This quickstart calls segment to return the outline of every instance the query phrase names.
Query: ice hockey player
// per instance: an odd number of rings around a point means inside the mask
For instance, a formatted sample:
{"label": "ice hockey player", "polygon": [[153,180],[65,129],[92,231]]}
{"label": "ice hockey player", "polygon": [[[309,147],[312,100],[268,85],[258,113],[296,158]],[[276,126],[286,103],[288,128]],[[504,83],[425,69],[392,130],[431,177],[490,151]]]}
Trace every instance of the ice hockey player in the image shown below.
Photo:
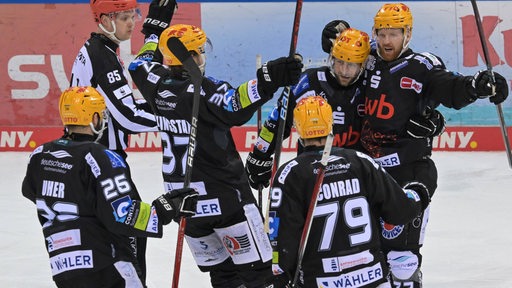
{"label": "ice hockey player", "polygon": [[[260,106],[272,98],[278,87],[296,84],[302,71],[303,66],[300,57],[280,57],[265,64],[256,72],[256,78],[248,81],[235,88],[228,82],[203,75],[196,134],[191,186],[200,192],[197,214],[186,222],[185,238],[200,270],[209,273],[212,287],[263,287],[265,279],[271,275],[271,249],[268,237],[263,228],[263,219],[247,179],[242,161],[236,148],[230,128],[246,123]],[[163,64],[156,62],[154,39],[148,38],[138,57],[131,63],[129,68],[132,78],[146,100],[155,107],[155,112],[163,143],[163,175],[165,188],[169,191],[183,185],[186,152],[191,126],[193,99],[193,87],[190,76],[168,46],[168,40],[173,37],[178,38],[190,52],[194,60],[204,74],[206,62],[205,52],[211,44],[204,31],[196,26],[185,24],[174,24],[161,34],[156,53],[163,54]]]}
{"label": "ice hockey player", "polygon": [[[289,111],[293,110],[297,102],[307,96],[318,95],[324,97],[333,108],[333,122],[334,147],[345,147],[363,151],[360,143],[361,123],[364,112],[363,80],[361,76],[367,58],[370,52],[370,40],[368,34],[362,31],[349,27],[348,23],[340,20],[329,24],[331,28],[322,32],[329,36],[324,36],[322,41],[329,41],[330,45],[328,49],[330,65],[321,67],[307,69],[301,76],[299,83],[292,87],[292,92],[289,96]],[[271,176],[277,131],[280,124],[279,116],[283,107],[283,101],[278,101],[277,105],[269,115],[260,132],[252,152],[247,157],[245,167],[249,176],[251,188],[268,187]],[[406,131],[415,137],[430,138],[440,133],[444,127],[444,118],[436,109],[429,118],[412,114]],[[287,138],[290,134],[293,118],[288,112],[283,136]],[[302,151],[302,146],[298,142],[298,153]],[[335,38],[331,43],[331,36]]]}
{"label": "ice hockey player", "polygon": [[301,99],[293,111],[294,123],[305,150],[295,158],[283,164],[278,170],[272,186],[270,208],[270,236],[274,253],[273,257],[274,287],[290,287],[296,271],[301,236],[308,212],[314,214],[301,266],[299,280],[294,287],[368,287],[390,288],[386,259],[380,248],[380,231],[379,216],[389,223],[398,225],[407,223],[423,211],[430,201],[428,190],[422,183],[408,182],[403,188],[377,163],[370,156],[352,149],[333,147],[326,166],[324,178],[321,184],[314,211],[308,211],[319,169],[319,164],[327,137],[332,130],[333,117],[330,105],[320,96],[311,96]]}
{"label": "ice hockey player", "polygon": [[[509,91],[506,79],[497,72],[479,71],[473,76],[464,76],[459,73],[447,70],[441,58],[429,52],[416,53],[409,46],[412,35],[413,19],[410,8],[402,3],[387,3],[380,7],[374,18],[373,33],[377,48],[371,51],[365,69],[366,84],[365,91],[365,114],[361,136],[361,142],[367,153],[383,166],[390,175],[401,185],[414,180],[427,185],[431,198],[437,187],[437,169],[431,157],[432,149],[431,139],[410,137],[406,134],[407,120],[414,114],[427,115],[440,104],[449,108],[460,109],[480,99],[488,98],[493,104],[500,104],[507,98]],[[429,215],[429,208],[424,213],[406,225],[393,226],[381,221],[383,248],[386,253],[391,270],[394,287],[422,287],[422,255],[419,249],[422,247]]]}
{"label": "ice hockey player", "polygon": [[139,198],[136,187],[131,178],[129,166],[121,156],[95,141],[101,137],[106,121],[105,111],[106,107],[103,97],[93,87],[71,87],[62,93],[59,103],[60,116],[66,130],[62,138],[41,145],[32,152],[22,186],[22,194],[36,205],[38,218],[43,230],[46,246],[50,259],[51,272],[57,287],[71,288],[102,287],[116,288],[125,287],[145,287],[137,259],[132,252],[130,236],[147,237],[162,237],[162,225],[166,225],[176,218],[194,216],[198,193],[193,189],[176,189],[160,196],[150,204],[144,202]]}

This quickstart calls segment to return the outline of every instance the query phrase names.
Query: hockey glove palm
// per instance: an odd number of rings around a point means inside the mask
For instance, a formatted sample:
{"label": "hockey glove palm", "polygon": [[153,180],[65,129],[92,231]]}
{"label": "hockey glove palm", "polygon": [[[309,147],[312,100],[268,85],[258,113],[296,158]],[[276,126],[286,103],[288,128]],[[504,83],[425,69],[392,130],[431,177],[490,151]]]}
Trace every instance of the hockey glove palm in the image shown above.
{"label": "hockey glove palm", "polygon": [[420,182],[409,182],[403,186],[403,188],[406,193],[409,197],[414,199],[414,196],[409,193],[414,193],[418,195],[420,199],[422,210],[423,211],[427,208],[430,203],[431,200],[428,188],[422,183]]}
{"label": "hockey glove palm", "polygon": [[[478,72],[473,76],[472,85],[477,97],[481,99],[485,98],[489,98],[490,102],[491,102],[497,105],[505,101],[508,96],[509,90],[507,82],[505,78],[500,74],[495,72],[491,72],[487,70],[483,70]],[[494,76],[495,83],[493,83],[493,74]]]}
{"label": "hockey glove palm", "polygon": [[445,129],[445,120],[443,115],[437,110],[433,110],[433,112],[426,116],[421,115],[417,114],[412,116],[409,120],[406,126],[407,132],[411,137],[416,138],[425,138],[437,136],[443,133]]}
{"label": "hockey glove palm", "polygon": [[322,50],[327,53],[330,54],[332,47],[333,44],[338,35],[346,29],[350,27],[349,23],[343,20],[333,20],[326,25],[322,31],[322,37],[321,42],[322,46]]}
{"label": "hockey glove palm", "polygon": [[282,57],[265,63],[262,67],[257,70],[258,85],[266,95],[273,95],[278,88],[280,87],[292,85],[297,83],[302,72],[303,65],[302,58],[298,53],[290,57]]}
{"label": "hockey glove palm", "polygon": [[175,0],[153,0],[150,5],[148,13],[146,18],[143,24],[143,28],[141,32],[147,37],[152,34],[159,36],[169,25],[174,14],[177,9],[177,4]]}
{"label": "hockey glove palm", "polygon": [[174,220],[178,223],[181,217],[190,217],[195,215],[196,208],[197,204],[198,192],[191,188],[182,188],[180,189],[176,189],[162,195],[156,199],[152,203],[156,210],[159,219],[163,225],[167,225]]}
{"label": "hockey glove palm", "polygon": [[273,163],[273,157],[267,158],[263,158],[257,156],[251,152],[248,156],[246,160],[246,164],[245,168],[248,176],[250,185],[252,188],[257,190],[261,186],[268,187],[270,183],[271,174]]}

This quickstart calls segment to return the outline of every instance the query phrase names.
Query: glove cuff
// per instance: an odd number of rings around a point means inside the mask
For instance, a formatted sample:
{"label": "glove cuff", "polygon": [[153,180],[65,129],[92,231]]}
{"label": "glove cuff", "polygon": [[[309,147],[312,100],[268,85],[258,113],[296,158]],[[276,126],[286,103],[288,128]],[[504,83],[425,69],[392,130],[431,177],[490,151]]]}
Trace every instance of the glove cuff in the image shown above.
{"label": "glove cuff", "polygon": [[274,93],[278,90],[279,86],[276,86],[272,81],[267,65],[267,63],[265,63],[257,71],[258,88],[262,88],[261,89],[264,95],[273,96]]}
{"label": "glove cuff", "polygon": [[403,188],[406,192],[406,193],[411,191],[415,192],[420,199],[422,210],[422,211],[426,209],[430,203],[431,200],[429,191],[428,189],[423,183],[414,181],[413,182],[409,182],[404,185]]}

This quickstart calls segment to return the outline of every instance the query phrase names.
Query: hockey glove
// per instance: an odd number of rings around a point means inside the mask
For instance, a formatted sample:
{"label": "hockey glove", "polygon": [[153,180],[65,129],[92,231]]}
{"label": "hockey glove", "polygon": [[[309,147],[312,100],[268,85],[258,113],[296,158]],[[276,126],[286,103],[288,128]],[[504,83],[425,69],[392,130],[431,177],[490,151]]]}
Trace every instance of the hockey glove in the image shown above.
{"label": "hockey glove", "polygon": [[159,220],[163,225],[167,225],[174,220],[178,223],[181,217],[190,217],[195,215],[196,208],[197,204],[198,192],[191,188],[182,188],[180,189],[176,189],[162,195],[153,201],[152,205],[155,207]]}
{"label": "hockey glove", "polygon": [[153,0],[150,5],[148,13],[146,18],[143,24],[143,28],[141,32],[147,37],[153,33],[159,37],[163,30],[165,30],[169,25],[174,14],[177,9],[177,4],[175,0]]}
{"label": "hockey glove", "polygon": [[403,188],[409,198],[416,199],[414,195],[416,195],[420,198],[419,200],[421,203],[422,211],[423,211],[427,208],[430,203],[431,200],[428,188],[422,183],[413,181],[408,183],[403,186]]}
{"label": "hockey glove", "polygon": [[411,137],[416,138],[423,138],[434,137],[439,135],[443,133],[445,129],[445,120],[443,115],[437,110],[433,110],[429,115],[425,116],[417,114],[411,117],[406,125],[407,132]]}
{"label": "hockey glove", "polygon": [[[476,73],[473,77],[472,86],[475,91],[477,97],[481,99],[485,98],[489,98],[490,102],[491,102],[497,105],[505,101],[508,96],[509,90],[507,82],[505,78],[500,74],[495,72],[491,72],[487,70],[483,70]],[[494,74],[495,84],[492,79]]]}
{"label": "hockey glove", "polygon": [[270,183],[271,174],[273,163],[273,157],[263,159],[250,152],[246,160],[246,164],[245,168],[249,179],[250,186],[254,189],[258,190],[260,186],[268,187]]}
{"label": "hockey glove", "polygon": [[338,35],[346,29],[350,27],[349,23],[343,20],[333,20],[326,25],[322,31],[322,37],[321,42],[322,46],[322,50],[327,53],[330,54],[332,47],[333,44]]}
{"label": "hockey glove", "polygon": [[297,83],[302,72],[303,65],[302,58],[298,53],[290,57],[281,57],[263,64],[263,66],[257,70],[258,85],[266,95],[273,95],[278,88],[280,87],[292,85]]}

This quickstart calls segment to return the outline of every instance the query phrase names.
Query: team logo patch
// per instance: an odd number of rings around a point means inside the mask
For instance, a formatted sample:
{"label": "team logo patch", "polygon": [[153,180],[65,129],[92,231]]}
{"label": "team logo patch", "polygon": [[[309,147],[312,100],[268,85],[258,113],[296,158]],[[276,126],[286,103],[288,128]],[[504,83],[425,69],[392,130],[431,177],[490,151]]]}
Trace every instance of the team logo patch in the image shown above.
{"label": "team logo patch", "polygon": [[388,240],[397,238],[402,232],[404,228],[404,225],[398,225],[396,226],[385,222],[381,219],[380,218],[381,229],[382,227],[382,232],[381,232],[383,237]]}
{"label": "team logo patch", "polygon": [[245,253],[249,248],[250,250],[250,240],[247,234],[245,234],[241,236],[234,236],[232,237],[227,235],[223,237],[223,243],[226,248],[230,254],[231,255],[240,254]]}
{"label": "team logo patch", "polygon": [[107,155],[110,161],[113,168],[122,167],[126,168],[126,165],[123,158],[121,156],[114,152],[107,149],[104,150],[104,151],[106,155]]}

